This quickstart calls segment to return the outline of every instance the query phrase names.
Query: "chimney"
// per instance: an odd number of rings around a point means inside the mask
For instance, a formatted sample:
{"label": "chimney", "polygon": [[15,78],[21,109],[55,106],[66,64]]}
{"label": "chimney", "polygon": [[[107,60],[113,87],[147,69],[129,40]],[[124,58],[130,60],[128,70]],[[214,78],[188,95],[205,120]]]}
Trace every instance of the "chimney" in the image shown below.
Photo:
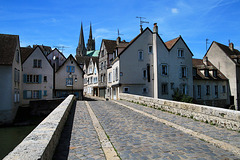
{"label": "chimney", "polygon": [[117,45],[119,45],[121,41],[121,38],[119,36],[117,39],[117,43],[116,41]]}
{"label": "chimney", "polygon": [[157,23],[154,23],[153,32],[154,33],[158,33],[158,28]]}
{"label": "chimney", "polygon": [[203,64],[207,66],[208,61],[208,57],[204,56],[206,57],[203,57]]}
{"label": "chimney", "polygon": [[140,25],[140,33],[144,32],[143,31],[142,25]]}
{"label": "chimney", "polygon": [[231,51],[232,50],[233,52],[234,48],[234,44],[233,43],[229,43],[229,47]]}

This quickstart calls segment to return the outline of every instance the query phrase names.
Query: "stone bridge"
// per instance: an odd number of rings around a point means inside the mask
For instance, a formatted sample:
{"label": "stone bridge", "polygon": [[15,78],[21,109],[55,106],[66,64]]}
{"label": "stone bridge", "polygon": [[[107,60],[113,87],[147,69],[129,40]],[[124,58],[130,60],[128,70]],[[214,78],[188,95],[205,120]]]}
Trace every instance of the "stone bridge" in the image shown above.
{"label": "stone bridge", "polygon": [[240,112],[205,106],[183,103],[125,94],[121,94],[121,100],[113,101],[106,101],[102,99],[95,100],[79,101],[75,102],[73,96],[70,96],[62,103],[32,132],[8,155],[3,159],[57,159],[107,159],[111,160],[118,159],[197,159],[201,160],[216,159],[220,159],[224,160],[231,159],[240,159]]}

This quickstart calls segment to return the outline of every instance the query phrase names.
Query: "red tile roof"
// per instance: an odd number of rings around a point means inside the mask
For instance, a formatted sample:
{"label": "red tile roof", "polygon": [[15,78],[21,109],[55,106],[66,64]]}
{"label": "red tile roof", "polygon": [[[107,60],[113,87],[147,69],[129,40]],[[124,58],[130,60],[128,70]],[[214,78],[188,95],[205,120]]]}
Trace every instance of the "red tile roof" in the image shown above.
{"label": "red tile roof", "polygon": [[165,42],[165,44],[169,50],[171,49],[180,38],[180,36],[178,37],[173,39],[169,41]]}

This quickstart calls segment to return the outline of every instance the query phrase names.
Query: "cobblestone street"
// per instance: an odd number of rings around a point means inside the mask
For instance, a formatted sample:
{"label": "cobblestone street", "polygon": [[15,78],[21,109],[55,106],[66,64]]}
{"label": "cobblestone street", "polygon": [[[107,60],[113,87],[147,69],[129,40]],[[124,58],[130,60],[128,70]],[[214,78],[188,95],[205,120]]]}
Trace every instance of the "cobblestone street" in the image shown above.
{"label": "cobblestone street", "polygon": [[[215,159],[219,160],[240,159],[239,155],[233,154],[232,152],[224,150],[202,140],[160,122],[116,103],[112,101],[87,101],[93,111],[117,153],[121,159],[197,159],[202,160]],[[104,153],[96,131],[93,126],[93,124],[85,103],[81,101],[78,101],[75,109],[70,112],[75,113],[65,126],[63,133],[55,154],[54,159],[105,159]],[[154,116],[182,126],[188,129],[195,131],[240,148],[240,135],[238,132],[232,131],[207,124],[158,110],[135,104],[123,101],[117,101],[121,103]]]}

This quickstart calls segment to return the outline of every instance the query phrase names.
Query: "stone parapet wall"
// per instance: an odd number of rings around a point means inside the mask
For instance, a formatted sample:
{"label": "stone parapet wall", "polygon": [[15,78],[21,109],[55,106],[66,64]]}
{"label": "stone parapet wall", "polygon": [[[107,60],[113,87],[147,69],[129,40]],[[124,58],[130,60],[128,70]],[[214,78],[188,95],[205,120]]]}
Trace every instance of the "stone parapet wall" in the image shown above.
{"label": "stone parapet wall", "polygon": [[11,152],[3,159],[6,160],[25,160],[29,159],[34,160],[39,160],[52,159],[54,152],[61,134],[62,130],[67,119],[71,108],[75,99],[74,95],[69,95],[66,99],[41,122],[23,141]]}
{"label": "stone parapet wall", "polygon": [[196,120],[201,121],[222,127],[224,127],[233,130],[240,131],[240,111],[237,111],[225,109],[214,107],[195,104],[173,101],[161,99],[154,99],[154,98],[135,95],[123,93],[120,93],[120,99],[121,99],[145,105],[158,109],[166,111],[183,116],[184,116],[195,119]]}

